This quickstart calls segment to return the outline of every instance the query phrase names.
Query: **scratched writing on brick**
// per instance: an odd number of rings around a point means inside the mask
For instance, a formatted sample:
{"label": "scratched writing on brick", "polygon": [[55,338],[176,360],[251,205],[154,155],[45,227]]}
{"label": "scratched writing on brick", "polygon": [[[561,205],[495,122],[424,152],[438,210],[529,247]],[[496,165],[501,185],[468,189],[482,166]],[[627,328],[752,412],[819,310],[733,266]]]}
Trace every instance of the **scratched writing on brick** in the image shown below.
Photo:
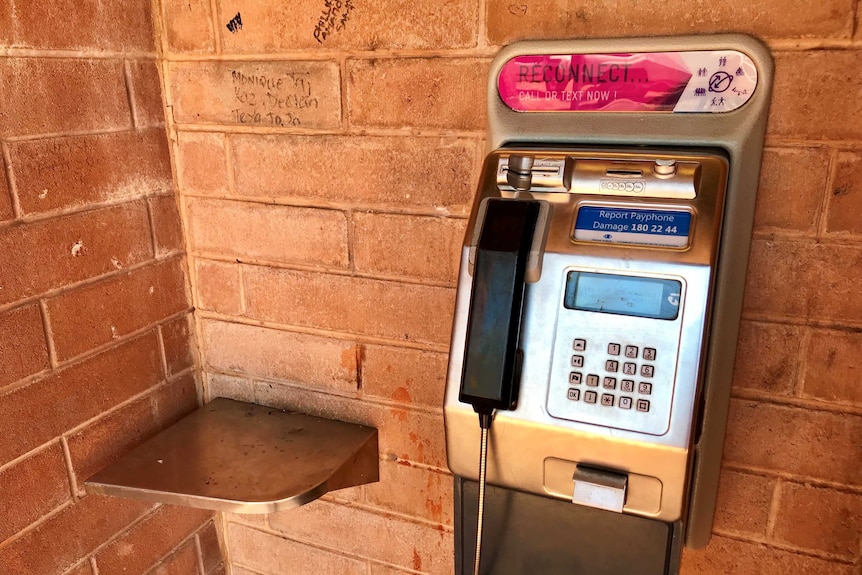
{"label": "scratched writing on brick", "polygon": [[344,29],[354,9],[354,5],[352,0],[325,0],[323,9],[314,30],[314,37],[319,43],[323,43],[332,33],[339,32]]}
{"label": "scratched writing on brick", "polygon": [[297,127],[302,125],[302,115],[304,110],[319,108],[319,102],[314,94],[309,72],[288,71],[277,75],[268,75],[249,73],[232,69],[231,74],[235,98],[234,103],[235,107],[231,112],[235,123],[281,127]]}

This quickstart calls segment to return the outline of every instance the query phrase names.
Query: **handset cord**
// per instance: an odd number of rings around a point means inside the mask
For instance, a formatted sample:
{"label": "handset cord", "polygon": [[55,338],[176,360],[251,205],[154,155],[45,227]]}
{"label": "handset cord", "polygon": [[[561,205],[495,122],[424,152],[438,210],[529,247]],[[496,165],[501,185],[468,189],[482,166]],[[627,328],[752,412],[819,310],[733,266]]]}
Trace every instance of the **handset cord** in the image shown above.
{"label": "handset cord", "polygon": [[484,508],[486,476],[487,458],[488,436],[492,418],[492,414],[485,414],[479,413],[481,432],[479,468],[478,499],[477,530],[475,556],[473,570],[473,575],[479,575],[482,540]]}

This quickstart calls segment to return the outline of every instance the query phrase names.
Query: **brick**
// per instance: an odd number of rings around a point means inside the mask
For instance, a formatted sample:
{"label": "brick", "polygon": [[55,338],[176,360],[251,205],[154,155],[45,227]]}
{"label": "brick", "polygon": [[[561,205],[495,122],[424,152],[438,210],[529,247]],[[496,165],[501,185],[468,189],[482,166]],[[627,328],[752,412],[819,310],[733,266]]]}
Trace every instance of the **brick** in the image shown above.
{"label": "brick", "polygon": [[333,553],[250,528],[242,525],[229,524],[227,542],[232,563],[248,567],[261,575],[278,575],[284,573],[295,575],[366,575],[365,562],[343,556],[339,553]]}
{"label": "brick", "polygon": [[774,55],[776,68],[772,102],[769,116],[768,133],[774,136],[793,138],[818,139],[856,140],[862,138],[862,101],[856,98],[848,98],[847,94],[855,94],[862,90],[862,78],[851,69],[862,57],[860,50],[825,50],[821,51],[779,53]]}
{"label": "brick", "polygon": [[[449,340],[454,302],[454,290],[424,285],[411,285],[353,277],[252,267],[245,267],[244,272],[247,314],[254,318],[294,325],[311,327],[390,338],[395,340],[446,344]],[[285,306],[284,301],[291,301],[291,306]]]}
{"label": "brick", "polygon": [[857,272],[862,266],[862,248],[855,246],[843,246],[803,241],[765,240],[755,240],[752,245],[744,304],[744,309],[747,313],[776,315],[808,319],[854,322],[862,321],[862,300],[858,296]]}
{"label": "brick", "polygon": [[815,228],[824,191],[824,184],[828,175],[829,158],[826,152],[820,149],[768,149],[764,151],[755,214],[755,229],[779,229],[811,232]]}
{"label": "brick", "polygon": [[[222,25],[218,28],[225,53],[270,53],[292,50],[342,49],[368,51],[392,49],[427,49],[438,50],[476,46],[476,23],[479,17],[477,3],[464,0],[441,3],[434,0],[393,0],[385,3],[359,4],[351,2],[358,8],[351,10],[342,2],[342,8],[332,13],[332,25],[317,27],[323,14],[327,9],[323,2],[315,0],[297,0],[288,7],[277,0],[265,0],[252,4],[238,0],[223,0],[221,4]],[[242,14],[243,30],[234,35],[223,25],[238,12]]]}
{"label": "brick", "polygon": [[73,469],[77,480],[77,489],[83,492],[83,483],[91,476],[156,434],[158,427],[154,414],[150,397],[145,397],[91,423],[68,438],[68,442]]}
{"label": "brick", "polygon": [[172,321],[161,326],[161,331],[167,367],[166,375],[171,376],[181,372],[194,365],[194,354],[192,350],[192,330],[189,324],[192,316],[188,315]]}
{"label": "brick", "polygon": [[858,446],[862,441],[862,416],[851,414],[810,410],[732,399],[729,416],[724,457],[726,462],[746,465],[848,484],[862,484],[862,460],[858,456]]}
{"label": "brick", "polygon": [[0,542],[4,541],[28,525],[70,500],[71,494],[62,447],[56,443],[0,472],[0,512],[4,520],[0,523]]}
{"label": "brick", "polygon": [[190,373],[161,387],[152,395],[154,410],[160,428],[165,428],[175,423],[198,408],[199,406],[197,385],[194,373]]}
{"label": "brick", "polygon": [[4,253],[4,264],[0,270],[0,305],[36,295],[145,261],[152,256],[149,225],[144,202],[135,202],[114,207],[77,214],[0,230],[0,253]]}
{"label": "brick", "polygon": [[[104,59],[2,58],[0,62],[0,99],[4,104],[0,117],[0,136],[53,133],[71,131],[120,129],[131,127],[131,117],[126,92],[122,61]],[[40,3],[27,3],[34,6],[44,6]]]}
{"label": "brick", "polygon": [[[142,132],[128,132],[57,138],[9,143],[12,168],[17,182],[17,191],[22,211],[26,215],[41,213],[59,209],[77,208],[102,202],[113,202],[143,197],[150,194],[172,192],[171,166],[167,141],[163,130],[149,130]],[[119,156],[124,162],[116,161]]]}
{"label": "brick", "polygon": [[630,12],[628,3],[617,0],[609,0],[594,4],[584,4],[575,0],[568,0],[554,4],[514,2],[506,0],[490,0],[488,7],[488,37],[491,44],[501,45],[524,39],[551,39],[581,37],[653,36],[657,35],[717,33],[733,30],[770,38],[848,38],[852,21],[850,0],[828,0],[813,6],[804,3],[794,4],[776,4],[771,0],[740,1],[699,5],[696,11],[684,2],[652,3],[640,6],[638,11]]}
{"label": "brick", "polygon": [[186,194],[200,194],[223,195],[228,193],[228,185],[227,164],[225,148],[225,138],[224,134],[210,133],[178,132],[177,164],[178,178],[182,191]]}
{"label": "brick", "polygon": [[191,534],[211,518],[213,512],[169,505],[164,505],[114,541],[95,555],[100,575],[142,573],[168,554],[181,541]]}
{"label": "brick", "polygon": [[753,322],[744,320],[741,324],[734,373],[734,387],[756,390],[778,395],[790,395],[794,393],[799,361],[799,350],[797,345],[789,342],[800,342],[802,337],[802,331],[799,327],[778,324]]}
{"label": "brick", "polygon": [[364,345],[362,357],[362,387],[365,395],[402,403],[437,408],[442,406],[447,371],[448,355],[442,353],[375,345]]}
{"label": "brick", "polygon": [[204,573],[208,574],[215,570],[222,562],[222,554],[217,531],[213,523],[209,523],[199,534],[199,538],[202,562],[204,567]]}
{"label": "brick", "polygon": [[395,517],[389,517],[348,506],[316,501],[285,513],[277,513],[269,516],[272,527],[290,537],[337,549],[345,553],[354,554],[432,574],[451,574],[453,550],[453,538],[451,533],[426,524],[415,523]]}
{"label": "brick", "polygon": [[196,260],[196,283],[195,290],[197,298],[197,307],[203,309],[231,315],[240,315],[242,310],[240,279],[240,266],[231,264],[202,260]]}
{"label": "brick", "polygon": [[396,275],[449,282],[454,284],[457,279],[466,221],[444,218],[422,217],[367,213],[354,213],[354,264],[357,271],[375,274]]}
{"label": "brick", "polygon": [[255,382],[255,398],[257,403],[281,409],[293,410],[321,417],[326,417],[376,427],[379,431],[379,449],[382,458],[412,462],[443,469],[446,465],[445,442],[442,419],[439,415],[370,403],[321,393],[305,388],[266,382]]}
{"label": "brick", "polygon": [[471,201],[477,167],[478,142],[463,139],[326,136],[273,136],[237,135],[231,137],[236,178],[236,193],[242,196],[301,199],[345,203],[352,206],[405,206],[435,209],[442,214],[467,212]]}
{"label": "brick", "polygon": [[180,259],[172,259],[165,262],[114,277],[85,288],[66,293],[49,300],[47,306],[52,327],[55,346],[59,360],[67,359],[150,325],[188,308],[185,291],[185,282]]}
{"label": "brick", "polygon": [[212,15],[211,4],[209,0],[165,0],[164,5],[165,32],[170,52],[213,52],[215,48],[214,35],[212,27]]}
{"label": "brick", "polygon": [[6,573],[42,575],[59,575],[83,558],[150,508],[150,504],[125,499],[90,495],[63,510],[34,529],[0,549],[0,563]]}
{"label": "brick", "polygon": [[11,2],[8,2],[0,4],[0,46],[10,46],[13,44],[14,32],[14,26],[13,5]]}
{"label": "brick", "polygon": [[[154,334],[150,333],[108,350],[86,360],[0,396],[0,438],[0,465],[23,454],[155,385],[161,377],[158,343]],[[51,399],[50,411],[46,417],[46,397]]]}
{"label": "brick", "polygon": [[859,355],[859,351],[862,347],[862,332],[843,332],[820,329],[813,329],[806,360],[803,378],[803,395],[831,402],[842,402],[862,404],[862,359]]}
{"label": "brick", "polygon": [[850,559],[855,557],[859,551],[862,540],[862,495],[794,483],[782,483],[780,501],[773,536],[777,540],[797,547],[844,556]]}
{"label": "brick", "polygon": [[16,309],[0,314],[0,343],[0,389],[4,386],[48,368],[49,364],[47,347],[41,315],[38,305],[34,304],[29,306]]}
{"label": "brick", "polygon": [[854,152],[840,152],[837,159],[835,176],[829,194],[826,223],[826,231],[832,233],[841,233],[862,234],[862,225],[859,221],[858,214],[862,212],[862,167],[862,153]]}
{"label": "brick", "polygon": [[853,566],[799,554],[790,551],[773,548],[761,544],[714,536],[706,548],[697,551],[686,549],[683,556],[681,573],[688,575],[786,575],[791,573],[795,575],[853,575]]}
{"label": "brick", "polygon": [[207,373],[208,389],[208,396],[210,400],[218,397],[222,397],[254,403],[254,391],[253,384],[247,379],[215,373]]}
{"label": "brick", "polygon": [[485,108],[475,103],[485,101],[489,61],[484,59],[448,58],[396,58],[398,59],[347,60],[347,99],[351,126],[394,128],[411,127],[462,130],[482,130],[485,126]]}
{"label": "brick", "polygon": [[764,537],[766,533],[772,499],[776,482],[774,478],[759,476],[732,470],[724,469],[721,474],[713,529],[718,531]]}
{"label": "brick", "polygon": [[449,474],[407,465],[402,462],[380,461],[380,482],[366,485],[366,497],[368,503],[400,513],[447,525],[453,525],[453,479]]}
{"label": "brick", "polygon": [[279,61],[275,62],[171,62],[168,78],[175,121],[181,124],[210,124],[252,126],[276,128],[338,129],[341,123],[340,73],[338,65],[332,62]]}
{"label": "brick", "polygon": [[240,258],[255,258],[279,262],[308,264],[318,266],[346,268],[348,264],[347,223],[343,212],[330,210],[204,199],[190,199],[187,204],[187,218],[191,247],[198,253],[212,253]]}
{"label": "brick", "polygon": [[49,4],[34,2],[15,2],[15,13],[17,26],[18,42],[24,46],[36,48],[80,50],[93,49],[116,51],[152,51],[154,47],[154,34],[151,7],[148,3],[135,0],[121,0],[105,3],[94,0],[77,1],[73,0],[61,0]]}
{"label": "brick", "polygon": [[210,368],[244,374],[250,376],[276,379],[307,384],[314,387],[351,392],[357,390],[357,371],[358,351],[356,343],[259,327],[213,321],[202,321],[200,326],[207,364]]}
{"label": "brick", "polygon": [[135,124],[137,128],[148,127],[165,127],[165,108],[162,97],[162,90],[158,64],[153,60],[135,60],[128,63],[130,86]]}
{"label": "brick", "polygon": [[163,563],[150,572],[148,575],[198,575],[199,571],[198,568],[197,551],[195,545],[194,540],[190,538],[169,556],[165,559]]}
{"label": "brick", "polygon": [[183,251],[184,245],[179,212],[175,196],[160,196],[148,199],[149,206],[152,219],[156,246],[156,255],[161,257],[174,252]]}

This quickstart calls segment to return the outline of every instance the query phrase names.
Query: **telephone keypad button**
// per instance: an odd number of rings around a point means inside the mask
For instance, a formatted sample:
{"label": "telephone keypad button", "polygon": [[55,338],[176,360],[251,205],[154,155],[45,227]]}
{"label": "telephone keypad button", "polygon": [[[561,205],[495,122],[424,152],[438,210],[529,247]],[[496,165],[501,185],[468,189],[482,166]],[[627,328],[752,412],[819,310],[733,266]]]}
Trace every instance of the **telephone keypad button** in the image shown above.
{"label": "telephone keypad button", "polygon": [[580,389],[570,388],[567,395],[569,400],[576,401],[580,399]]}
{"label": "telephone keypad button", "polygon": [[631,409],[632,405],[632,399],[633,398],[624,396],[619,398],[619,408],[629,410],[627,409]]}
{"label": "telephone keypad button", "polygon": [[637,370],[637,366],[635,363],[627,362],[625,362],[623,368],[623,373],[627,375],[635,375]]}
{"label": "telephone keypad button", "polygon": [[579,372],[571,372],[569,376],[569,384],[576,385],[581,383],[582,379],[582,374]]}
{"label": "telephone keypad button", "polygon": [[594,387],[598,386],[599,382],[599,376],[594,374],[588,374],[586,378],[586,385]]}
{"label": "telephone keypad button", "polygon": [[581,338],[578,338],[573,340],[573,350],[576,351],[585,351],[586,345],[586,340]]}
{"label": "telephone keypad button", "polygon": [[586,391],[584,394],[584,401],[587,403],[591,404],[595,404],[597,401],[597,393],[594,391]]}
{"label": "telephone keypad button", "polygon": [[611,372],[615,372],[618,371],[619,366],[619,362],[615,360],[607,360],[605,363],[605,371]]}
{"label": "telephone keypad button", "polygon": [[647,360],[648,361],[654,361],[656,358],[656,349],[654,348],[644,348],[643,353],[643,359]]}
{"label": "telephone keypad button", "polygon": [[620,350],[621,348],[620,344],[614,343],[609,343],[608,346],[608,355],[611,355],[616,356],[620,354]]}
{"label": "telephone keypad button", "polygon": [[630,358],[637,358],[638,356],[638,347],[636,346],[627,345],[625,348],[625,357]]}
{"label": "telephone keypad button", "polygon": [[601,403],[604,407],[605,406],[613,407],[614,403],[615,396],[611,394],[603,394],[601,398]]}
{"label": "telephone keypad button", "polygon": [[642,365],[641,368],[641,376],[646,377],[650,378],[654,376],[654,366],[648,365]]}
{"label": "telephone keypad button", "polygon": [[650,403],[648,400],[642,399],[638,399],[636,405],[637,411],[644,412],[648,412],[650,407]]}
{"label": "telephone keypad button", "polygon": [[584,361],[584,357],[579,355],[573,355],[571,359],[571,365],[574,367],[583,367]]}
{"label": "telephone keypad button", "polygon": [[652,384],[650,383],[644,382],[640,382],[638,388],[638,393],[646,395],[650,395],[652,391]]}
{"label": "telephone keypad button", "polygon": [[616,389],[616,385],[617,381],[616,378],[612,377],[604,377],[603,380],[603,388],[606,389]]}
{"label": "telephone keypad button", "polygon": [[620,388],[622,392],[631,393],[634,391],[634,381],[627,379],[622,379]]}

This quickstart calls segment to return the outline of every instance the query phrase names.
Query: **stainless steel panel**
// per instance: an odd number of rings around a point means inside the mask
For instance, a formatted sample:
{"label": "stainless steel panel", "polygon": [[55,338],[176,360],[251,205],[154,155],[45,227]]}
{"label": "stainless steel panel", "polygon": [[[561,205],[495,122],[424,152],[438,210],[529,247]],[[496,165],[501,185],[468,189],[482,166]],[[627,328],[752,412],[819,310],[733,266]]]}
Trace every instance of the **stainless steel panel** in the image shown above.
{"label": "stainless steel panel", "polygon": [[[670,521],[682,519],[686,503],[688,474],[691,462],[692,427],[698,398],[704,334],[709,316],[711,287],[727,176],[727,161],[719,154],[695,152],[549,149],[510,149],[488,155],[475,205],[487,197],[529,197],[548,203],[549,225],[539,280],[528,285],[521,339],[524,355],[519,401],[516,410],[498,412],[492,427],[488,471],[488,482],[535,493],[570,499],[574,492],[562,493],[545,485],[545,461],[549,458],[601,467],[654,480],[656,496],[637,497],[634,484],[630,488],[633,504],[626,503],[625,512]],[[644,346],[660,339],[662,347],[655,365],[663,384],[653,386],[656,410],[643,418],[607,420],[597,404],[593,413],[571,411],[566,405],[570,354],[561,350],[586,316],[575,313],[561,314],[566,271],[573,269],[678,279],[685,285],[682,313],[675,322],[592,313],[589,330],[608,342],[612,336],[622,344]],[[500,155],[533,153],[546,160],[563,159],[567,165],[583,160],[626,164],[667,159],[697,166],[698,188],[695,198],[671,200],[665,198],[605,196],[550,192],[511,192],[497,186]],[[695,215],[688,248],[681,249],[599,244],[571,239],[578,206],[585,202],[604,203],[650,209],[684,209]],[[475,208],[467,232],[459,281],[444,410],[449,466],[456,475],[477,478],[479,428],[473,408],[457,401],[471,284],[468,259],[477,213]],[[657,321],[665,321],[660,329],[652,327]],[[572,180],[571,190],[578,189],[578,181]],[[650,340],[649,333],[661,334]],[[640,335],[631,335],[636,326]]]}

